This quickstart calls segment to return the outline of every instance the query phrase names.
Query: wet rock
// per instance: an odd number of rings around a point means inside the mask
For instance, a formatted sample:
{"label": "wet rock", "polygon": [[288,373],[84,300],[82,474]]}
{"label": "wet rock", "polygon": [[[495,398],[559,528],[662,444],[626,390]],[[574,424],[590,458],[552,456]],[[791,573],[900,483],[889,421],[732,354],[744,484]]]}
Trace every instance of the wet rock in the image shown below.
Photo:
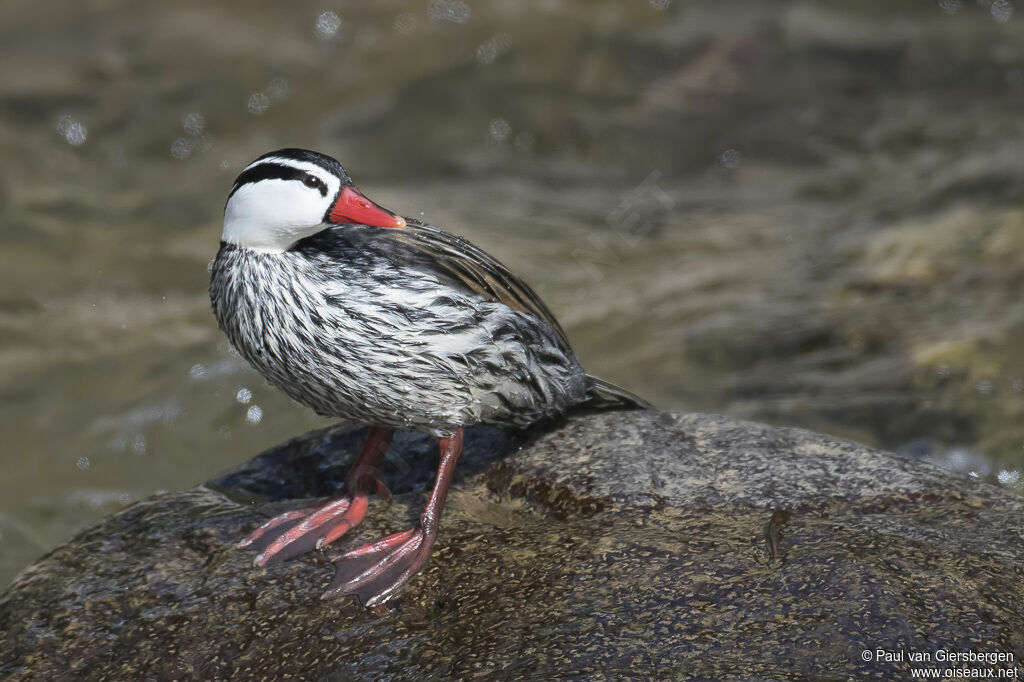
{"label": "wet rock", "polygon": [[863,650],[998,651],[1024,657],[1023,500],[989,485],[885,452],[801,430],[777,428],[710,415],[646,412],[581,416],[528,433],[472,428],[431,564],[383,613],[369,613],[349,598],[319,599],[332,574],[330,561],[353,542],[406,527],[413,521],[430,484],[434,448],[426,437],[400,433],[385,466],[393,501],[374,505],[357,538],[269,569],[252,568],[252,553],[231,546],[243,532],[283,509],[301,507],[338,486],[363,434],[339,427],[307,434],[204,486],[140,502],[84,532],[25,570],[0,598],[0,678],[7,679],[320,679],[553,678],[804,679],[892,679],[908,674],[910,662],[864,662]]}
{"label": "wet rock", "polygon": [[[0,454],[0,587],[53,544],[132,498],[186,486],[294,433],[325,425],[232,357],[208,310],[206,267],[215,249],[225,194],[240,167],[268,149],[297,142],[339,156],[376,200],[405,214],[419,214],[491,252],[539,291],[568,331],[587,369],[639,390],[659,404],[806,427],[892,449],[921,451],[935,461],[982,460],[993,478],[1024,487],[1024,266],[1020,211],[1024,198],[1024,50],[1021,2],[945,0],[913,3],[786,0],[475,3],[465,23],[432,19],[423,0],[352,4],[333,40],[316,34],[314,21],[330,2],[102,2],[7,4],[0,40],[5,47],[0,114],[0,374],[4,447]],[[249,404],[234,399],[241,387],[252,393]],[[75,147],[77,125],[89,136]]]}

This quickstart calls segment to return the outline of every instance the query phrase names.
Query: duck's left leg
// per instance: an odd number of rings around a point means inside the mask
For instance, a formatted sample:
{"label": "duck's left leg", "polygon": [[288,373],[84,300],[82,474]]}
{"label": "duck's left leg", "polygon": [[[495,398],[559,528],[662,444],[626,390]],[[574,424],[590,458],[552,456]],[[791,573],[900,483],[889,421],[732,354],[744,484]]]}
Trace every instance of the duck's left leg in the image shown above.
{"label": "duck's left leg", "polygon": [[388,536],[348,552],[341,557],[337,564],[336,575],[323,597],[337,594],[355,594],[366,607],[383,604],[394,596],[427,562],[438,531],[439,521],[452,479],[455,466],[462,449],[464,433],[460,427],[453,436],[439,439],[440,461],[433,490],[416,526],[410,530]]}

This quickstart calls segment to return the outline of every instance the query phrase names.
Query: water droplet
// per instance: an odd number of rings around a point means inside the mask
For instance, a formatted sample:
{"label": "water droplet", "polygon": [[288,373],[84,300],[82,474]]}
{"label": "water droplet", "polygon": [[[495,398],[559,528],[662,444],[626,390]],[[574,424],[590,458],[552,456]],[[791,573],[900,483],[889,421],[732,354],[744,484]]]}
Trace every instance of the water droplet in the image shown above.
{"label": "water droplet", "polygon": [[962,4],[961,0],[938,0],[938,5],[941,11],[949,15],[955,14],[960,11]]}
{"label": "water droplet", "polygon": [[198,136],[202,135],[205,129],[206,122],[202,114],[198,112],[188,112],[183,119],[183,127],[186,132],[191,135]]}
{"label": "water droplet", "polygon": [[77,147],[83,145],[87,138],[87,130],[84,125],[69,114],[64,114],[58,119],[57,128],[57,132],[61,134],[70,145]]}
{"label": "water droplet", "polygon": [[666,10],[671,4],[671,0],[649,0],[652,7],[657,10],[662,11]]}
{"label": "water droplet", "polygon": [[247,404],[251,401],[252,395],[251,390],[245,387],[241,387],[236,394],[236,399],[239,403],[243,404]]}
{"label": "water droplet", "polygon": [[479,63],[485,65],[492,64],[511,47],[512,43],[510,36],[505,33],[501,33],[482,44],[476,49],[476,58]]}
{"label": "water droplet", "polygon": [[1021,472],[1016,470],[1009,470],[1003,469],[998,472],[997,478],[1001,484],[1009,486],[1018,487],[1021,482]]}
{"label": "water droplet", "polygon": [[145,437],[141,434],[139,434],[133,439],[132,446],[132,451],[136,454],[145,454],[147,449],[147,445]]}
{"label": "water droplet", "polygon": [[335,36],[341,27],[342,21],[338,14],[332,11],[324,11],[318,15],[315,26],[315,32],[318,38],[322,40],[326,40]]}
{"label": "water droplet", "polygon": [[737,149],[728,149],[719,156],[718,165],[723,168],[730,169],[738,168],[742,162],[742,155]]}
{"label": "water droplet", "polygon": [[128,505],[131,501],[131,496],[127,493],[120,493],[117,498],[120,504],[124,505]]}
{"label": "water droplet", "polygon": [[502,144],[509,136],[511,132],[511,126],[504,118],[498,118],[491,121],[489,127],[489,133],[492,139]]}
{"label": "water droplet", "polygon": [[999,22],[1005,22],[1009,20],[1013,14],[1013,6],[1009,0],[993,0],[990,7],[990,14]]}
{"label": "water droplet", "polygon": [[82,456],[77,459],[76,464],[77,468],[81,470],[85,470],[89,468],[91,463],[88,457]]}
{"label": "water droplet", "polygon": [[189,371],[190,377],[194,379],[201,379],[205,377],[207,373],[206,369],[203,364],[197,363],[192,366]]}
{"label": "water droplet", "polygon": [[436,21],[441,21],[453,23],[465,23],[469,18],[471,14],[470,6],[461,0],[433,0],[428,8],[427,13],[430,18]]}
{"label": "water droplet", "polygon": [[249,98],[247,106],[249,112],[255,115],[261,115],[266,111],[270,104],[270,98],[263,92],[254,92]]}
{"label": "water droplet", "polygon": [[249,424],[256,425],[262,421],[263,415],[262,409],[257,405],[253,405],[248,408],[246,416],[246,420]]}
{"label": "water droplet", "polygon": [[172,143],[170,152],[173,157],[180,160],[184,159],[190,156],[193,150],[192,143],[187,139],[183,137],[180,137],[175,139]]}

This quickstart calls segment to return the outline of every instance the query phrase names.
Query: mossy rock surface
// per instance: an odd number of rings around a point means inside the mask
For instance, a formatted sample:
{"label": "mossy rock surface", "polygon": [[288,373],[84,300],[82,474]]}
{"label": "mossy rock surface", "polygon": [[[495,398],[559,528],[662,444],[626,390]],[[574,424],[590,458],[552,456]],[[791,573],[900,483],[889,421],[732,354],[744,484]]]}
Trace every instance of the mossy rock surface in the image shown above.
{"label": "mossy rock surface", "polygon": [[233,548],[235,539],[270,516],[336,490],[364,435],[341,428],[313,432],[273,449],[208,485],[143,501],[87,530],[25,570],[0,598],[0,679],[511,679],[890,680],[908,676],[911,662],[863,662],[863,650],[1010,652],[1024,658],[1024,501],[1004,491],[906,458],[806,431],[777,428],[710,415],[645,412],[581,416],[531,434],[472,428],[431,563],[386,610],[371,614],[350,598],[319,598],[333,574],[330,560],[356,542],[410,526],[425,498],[437,454],[426,436],[399,434],[384,469],[394,494],[390,504],[376,502],[355,538],[269,569],[251,567],[252,552]]}

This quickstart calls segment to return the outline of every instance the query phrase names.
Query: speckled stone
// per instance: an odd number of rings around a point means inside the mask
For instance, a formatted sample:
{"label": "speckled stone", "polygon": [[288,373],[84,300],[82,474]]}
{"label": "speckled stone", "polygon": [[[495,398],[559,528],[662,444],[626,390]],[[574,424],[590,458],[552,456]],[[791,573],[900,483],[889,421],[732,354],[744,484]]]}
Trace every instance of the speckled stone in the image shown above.
{"label": "speckled stone", "polygon": [[582,416],[529,433],[472,429],[431,564],[387,610],[370,614],[349,598],[319,599],[333,573],[330,560],[353,543],[410,526],[426,496],[435,455],[429,439],[400,433],[384,468],[395,495],[390,504],[376,502],[356,538],[269,569],[252,568],[252,552],[234,549],[231,542],[265,518],[337,488],[363,434],[339,428],[311,433],[275,448],[209,485],[140,502],[81,534],[25,570],[0,598],[0,679],[489,679],[886,680],[906,678],[912,663],[863,662],[863,649],[997,651],[1024,657],[1024,500],[996,488],[915,461],[815,433],[742,422],[720,416],[647,412]]}

